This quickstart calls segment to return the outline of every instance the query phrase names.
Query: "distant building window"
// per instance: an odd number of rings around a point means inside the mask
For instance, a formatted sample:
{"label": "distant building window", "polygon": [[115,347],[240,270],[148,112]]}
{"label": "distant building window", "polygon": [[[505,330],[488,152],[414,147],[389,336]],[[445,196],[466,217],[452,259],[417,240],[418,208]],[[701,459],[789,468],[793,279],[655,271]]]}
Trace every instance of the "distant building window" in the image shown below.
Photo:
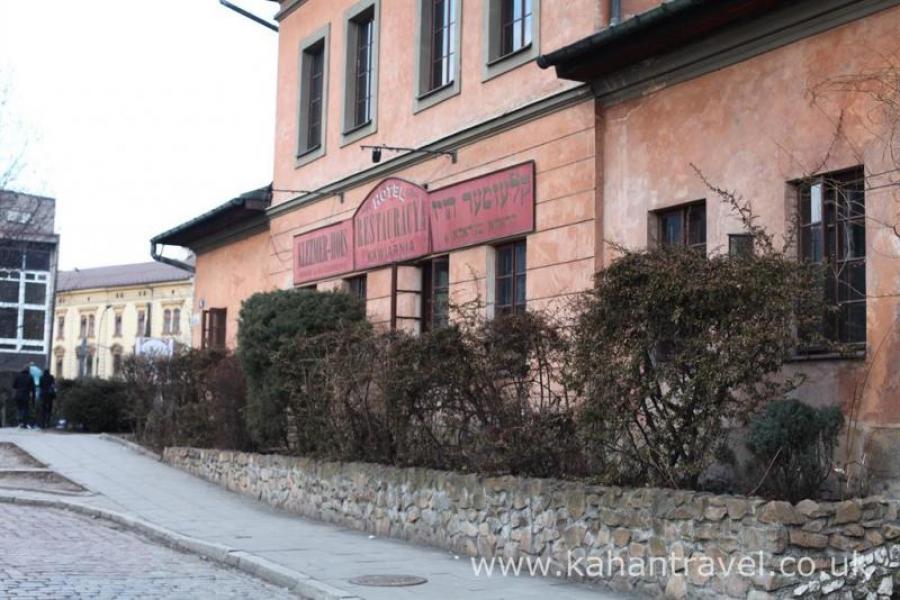
{"label": "distant building window", "polygon": [[298,158],[301,162],[314,159],[324,153],[324,138],[327,80],[328,33],[327,27],[324,32],[319,33],[301,46],[300,59],[300,94]]}
{"label": "distant building window", "polygon": [[95,315],[92,314],[88,316],[88,332],[87,337],[95,337]]}
{"label": "distant building window", "polygon": [[172,333],[172,314],[170,309],[165,309],[163,315],[163,335],[168,335]]}
{"label": "distant building window", "polygon": [[224,308],[212,308],[203,311],[201,340],[203,348],[214,348],[216,349],[225,348],[226,344],[226,324],[227,310]]}
{"label": "distant building window", "polygon": [[57,339],[63,340],[65,336],[65,316],[58,316],[57,321]]}
{"label": "distant building window", "polygon": [[364,274],[346,280],[347,290],[350,295],[364,303],[367,301],[367,276]]}
{"label": "distant building window", "polygon": [[350,103],[345,122],[345,132],[368,124],[372,119],[373,81],[375,18],[374,5],[369,7],[351,18],[348,25],[348,79],[346,87],[347,96]]}
{"label": "distant building window", "polygon": [[143,337],[147,335],[146,330],[146,314],[144,310],[138,310],[137,317],[137,326],[136,335],[139,337]]}
{"label": "distant building window", "polygon": [[423,282],[422,307],[422,329],[426,331],[446,326],[449,321],[449,257],[441,256],[426,262],[422,267]]}
{"label": "distant building window", "polygon": [[123,333],[123,316],[121,312],[116,312],[114,316],[114,337],[122,337]]}
{"label": "distant building window", "polygon": [[64,362],[63,357],[58,355],[55,361],[55,376],[59,379],[63,378],[63,374]]}
{"label": "distant building window", "polygon": [[23,338],[27,340],[43,340],[45,329],[45,311],[39,310],[26,309],[24,312],[24,317]]}
{"label": "distant building window", "polygon": [[88,333],[88,320],[86,315],[81,315],[80,320],[79,337],[83,338],[87,337]]}
{"label": "distant building window", "polygon": [[172,334],[177,335],[181,334],[181,311],[178,307],[172,310],[172,323],[171,330]]}
{"label": "distant building window", "polygon": [[526,243],[524,239],[496,247],[497,256],[495,290],[496,297],[495,304],[495,311],[497,315],[522,312],[526,311]]}
{"label": "distant building window", "polygon": [[123,350],[121,346],[116,345],[111,348],[112,368],[112,373],[115,378],[122,374],[123,366]]}
{"label": "distant building window", "polygon": [[704,253],[706,252],[706,215],[705,200],[655,212],[659,227],[658,239],[662,246],[685,246],[693,248]]}
{"label": "distant building window", "polygon": [[827,339],[843,343],[864,343],[866,339],[866,281],[865,184],[863,168],[858,168],[819,176],[799,186],[799,210],[800,254],[803,259],[825,266],[825,299],[833,308],[824,320],[822,332]]}

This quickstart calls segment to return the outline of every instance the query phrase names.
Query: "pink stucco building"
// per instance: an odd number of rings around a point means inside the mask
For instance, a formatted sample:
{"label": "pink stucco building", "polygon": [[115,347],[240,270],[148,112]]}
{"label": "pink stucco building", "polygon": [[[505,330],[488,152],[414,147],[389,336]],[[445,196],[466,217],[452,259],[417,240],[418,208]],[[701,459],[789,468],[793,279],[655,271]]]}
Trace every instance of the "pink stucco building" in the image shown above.
{"label": "pink stucco building", "polygon": [[154,239],[154,244],[188,246],[197,253],[194,342],[234,344],[240,302],[254,292],[289,287],[345,288],[363,297],[373,322],[417,331],[446,320],[446,300],[482,299],[489,314],[548,306],[590,286],[594,274],[612,259],[607,241],[635,248],[665,242],[697,245],[710,253],[740,251],[744,242],[742,225],[697,174],[748,199],[765,226],[780,234],[800,215],[798,254],[817,261],[830,257],[843,267],[828,283],[842,314],[828,330],[858,349],[852,358],[806,354],[790,366],[810,374],[801,395],[812,402],[844,405],[854,419],[853,452],[886,476],[900,476],[900,335],[900,247],[898,201],[897,81],[900,70],[900,2],[893,0],[672,0],[662,3],[645,0],[281,0],[277,17],[280,25],[275,160],[272,185],[237,198]]}

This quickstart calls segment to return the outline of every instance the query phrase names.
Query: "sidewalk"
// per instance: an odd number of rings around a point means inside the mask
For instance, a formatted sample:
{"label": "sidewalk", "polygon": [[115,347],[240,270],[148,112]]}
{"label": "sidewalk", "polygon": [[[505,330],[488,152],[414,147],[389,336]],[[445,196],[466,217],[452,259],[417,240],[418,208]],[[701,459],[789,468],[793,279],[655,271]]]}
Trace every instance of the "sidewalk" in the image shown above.
{"label": "sidewalk", "polygon": [[[366,534],[318,523],[281,512],[208,483],[99,436],[60,434],[2,428],[0,440],[15,443],[59,473],[97,494],[77,499],[79,503],[126,514],[201,540],[222,544],[266,559],[365,600],[436,599],[507,600],[611,600],[629,596],[552,578],[510,577],[475,577],[467,557],[456,558],[447,552],[388,539],[371,538]],[[351,577],[373,574],[402,574],[428,578],[427,584],[411,587],[382,588],[358,586],[348,582]]]}

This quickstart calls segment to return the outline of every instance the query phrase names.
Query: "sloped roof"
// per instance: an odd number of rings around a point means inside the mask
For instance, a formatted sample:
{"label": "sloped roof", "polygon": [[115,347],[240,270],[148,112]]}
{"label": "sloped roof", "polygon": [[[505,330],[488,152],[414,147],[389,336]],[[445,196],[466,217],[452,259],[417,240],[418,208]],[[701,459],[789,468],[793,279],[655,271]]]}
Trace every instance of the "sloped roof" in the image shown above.
{"label": "sloped roof", "polygon": [[183,281],[188,280],[193,276],[190,272],[165,264],[153,261],[144,263],[121,265],[70,271],[58,271],[57,291],[68,291],[109,287],[141,285],[172,281]]}

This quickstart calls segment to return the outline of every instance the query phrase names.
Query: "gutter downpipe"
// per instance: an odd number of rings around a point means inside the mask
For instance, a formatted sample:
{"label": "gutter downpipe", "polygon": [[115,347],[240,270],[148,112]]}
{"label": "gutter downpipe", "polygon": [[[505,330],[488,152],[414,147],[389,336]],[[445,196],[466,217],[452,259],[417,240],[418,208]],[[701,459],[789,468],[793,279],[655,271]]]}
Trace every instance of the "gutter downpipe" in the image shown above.
{"label": "gutter downpipe", "polygon": [[157,242],[151,241],[150,253],[153,260],[165,264],[187,271],[191,273],[195,273],[195,267],[187,263],[170,258],[161,255],[157,248]]}
{"label": "gutter downpipe", "polygon": [[220,0],[220,4],[249,19],[275,32],[279,32],[279,26],[272,24],[248,11],[225,0]]}
{"label": "gutter downpipe", "polygon": [[610,0],[610,14],[609,25],[610,27],[615,26],[619,24],[621,20],[621,0]]}

